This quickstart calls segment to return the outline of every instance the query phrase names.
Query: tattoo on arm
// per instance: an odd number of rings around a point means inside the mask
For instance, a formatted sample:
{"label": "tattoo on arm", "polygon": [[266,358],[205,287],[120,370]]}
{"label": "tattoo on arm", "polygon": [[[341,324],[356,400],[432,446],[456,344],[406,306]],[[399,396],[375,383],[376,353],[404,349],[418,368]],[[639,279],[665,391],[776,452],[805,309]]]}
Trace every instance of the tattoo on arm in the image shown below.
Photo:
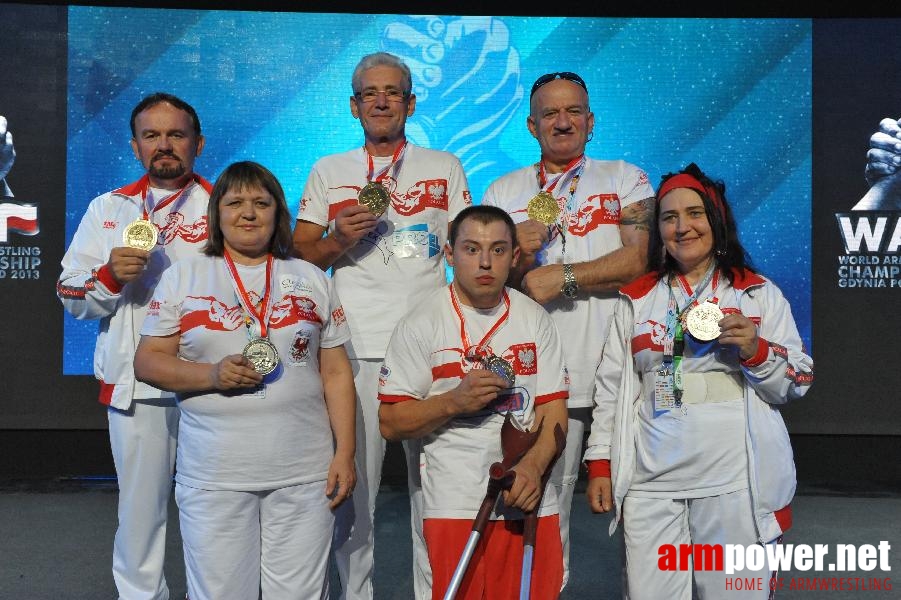
{"label": "tattoo on arm", "polygon": [[633,226],[642,231],[650,231],[651,227],[651,222],[654,212],[654,207],[655,197],[649,197],[630,205],[623,209],[620,221],[620,226]]}

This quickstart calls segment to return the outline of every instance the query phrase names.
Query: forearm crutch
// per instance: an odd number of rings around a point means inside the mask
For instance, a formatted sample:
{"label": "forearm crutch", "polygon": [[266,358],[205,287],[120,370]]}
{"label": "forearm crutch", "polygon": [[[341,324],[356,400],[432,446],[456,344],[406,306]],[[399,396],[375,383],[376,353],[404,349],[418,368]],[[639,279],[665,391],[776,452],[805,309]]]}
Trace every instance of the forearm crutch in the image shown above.
{"label": "forearm crutch", "polygon": [[[525,514],[524,520],[523,543],[523,558],[519,600],[529,600],[530,596],[531,574],[533,562],[535,542],[537,537],[538,511],[540,504],[539,499],[539,506]],[[566,436],[563,432],[561,426],[557,424],[554,430],[556,449],[554,456],[546,468],[541,480],[541,498],[543,499],[545,489],[554,466],[561,455],[565,446]]]}
{"label": "forearm crutch", "polygon": [[501,441],[503,460],[492,464],[489,470],[489,481],[486,493],[473,524],[471,532],[445,594],[442,600],[453,600],[466,573],[468,565],[496,503],[499,493],[512,485],[515,473],[510,470],[531,447],[537,439],[541,429],[540,424],[537,430],[533,432],[521,431],[513,424],[511,414],[507,413],[501,429]]}

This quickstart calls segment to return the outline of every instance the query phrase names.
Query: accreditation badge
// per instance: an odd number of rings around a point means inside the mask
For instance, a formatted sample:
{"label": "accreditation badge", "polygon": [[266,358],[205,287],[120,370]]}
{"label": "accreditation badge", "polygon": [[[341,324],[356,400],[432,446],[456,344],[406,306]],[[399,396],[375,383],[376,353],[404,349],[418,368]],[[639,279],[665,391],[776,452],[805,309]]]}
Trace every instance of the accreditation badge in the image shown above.
{"label": "accreditation badge", "polygon": [[664,366],[656,371],[654,385],[654,408],[655,412],[669,411],[677,407],[677,403],[673,385],[674,381],[673,372],[672,368]]}

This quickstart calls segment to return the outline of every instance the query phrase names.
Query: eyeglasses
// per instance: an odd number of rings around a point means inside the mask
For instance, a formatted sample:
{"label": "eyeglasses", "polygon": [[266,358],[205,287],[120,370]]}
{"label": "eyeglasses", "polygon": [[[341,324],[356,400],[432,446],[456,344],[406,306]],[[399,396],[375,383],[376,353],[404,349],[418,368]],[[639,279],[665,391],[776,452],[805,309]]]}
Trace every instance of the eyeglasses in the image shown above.
{"label": "eyeglasses", "polygon": [[388,102],[402,102],[407,98],[407,94],[400,89],[396,88],[388,88],[383,90],[379,90],[370,88],[354,94],[355,97],[365,103],[375,102],[380,94],[384,93]]}
{"label": "eyeglasses", "polygon": [[583,79],[578,74],[571,72],[555,72],[543,75],[536,79],[531,89],[530,98],[532,97],[539,88],[552,81],[559,79],[570,81],[577,84],[587,92],[587,87]]}

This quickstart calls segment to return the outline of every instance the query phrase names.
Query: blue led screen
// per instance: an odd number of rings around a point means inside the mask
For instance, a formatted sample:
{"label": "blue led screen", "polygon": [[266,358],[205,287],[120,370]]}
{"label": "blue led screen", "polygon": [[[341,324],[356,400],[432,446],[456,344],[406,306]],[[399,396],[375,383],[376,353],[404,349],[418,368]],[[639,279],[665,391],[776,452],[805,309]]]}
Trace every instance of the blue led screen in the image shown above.
{"label": "blue led screen", "polygon": [[[810,287],[811,207],[811,21],[807,19],[755,19],[437,16],[181,10],[71,6],[68,10],[68,107],[66,244],[92,197],[137,179],[144,173],[129,148],[129,112],[143,95],[160,90],[174,93],[196,106],[208,142],[195,170],[212,181],[229,162],[248,159],[263,163],[280,178],[295,212],[309,169],[317,158],[362,144],[362,131],[349,109],[351,71],[362,55],[382,49],[402,56],[413,70],[416,111],[407,124],[408,138],[416,144],[453,151],[463,162],[476,203],[494,178],[538,159],[538,145],[525,128],[529,88],[536,77],[550,71],[576,71],[586,80],[597,125],[586,152],[594,158],[622,158],[643,167],[656,189],[662,175],[692,162],[725,181],[744,241],[759,270],[776,281],[787,295],[806,344],[811,347]],[[91,374],[96,321],[78,322],[66,314],[63,366],[66,375]]]}

